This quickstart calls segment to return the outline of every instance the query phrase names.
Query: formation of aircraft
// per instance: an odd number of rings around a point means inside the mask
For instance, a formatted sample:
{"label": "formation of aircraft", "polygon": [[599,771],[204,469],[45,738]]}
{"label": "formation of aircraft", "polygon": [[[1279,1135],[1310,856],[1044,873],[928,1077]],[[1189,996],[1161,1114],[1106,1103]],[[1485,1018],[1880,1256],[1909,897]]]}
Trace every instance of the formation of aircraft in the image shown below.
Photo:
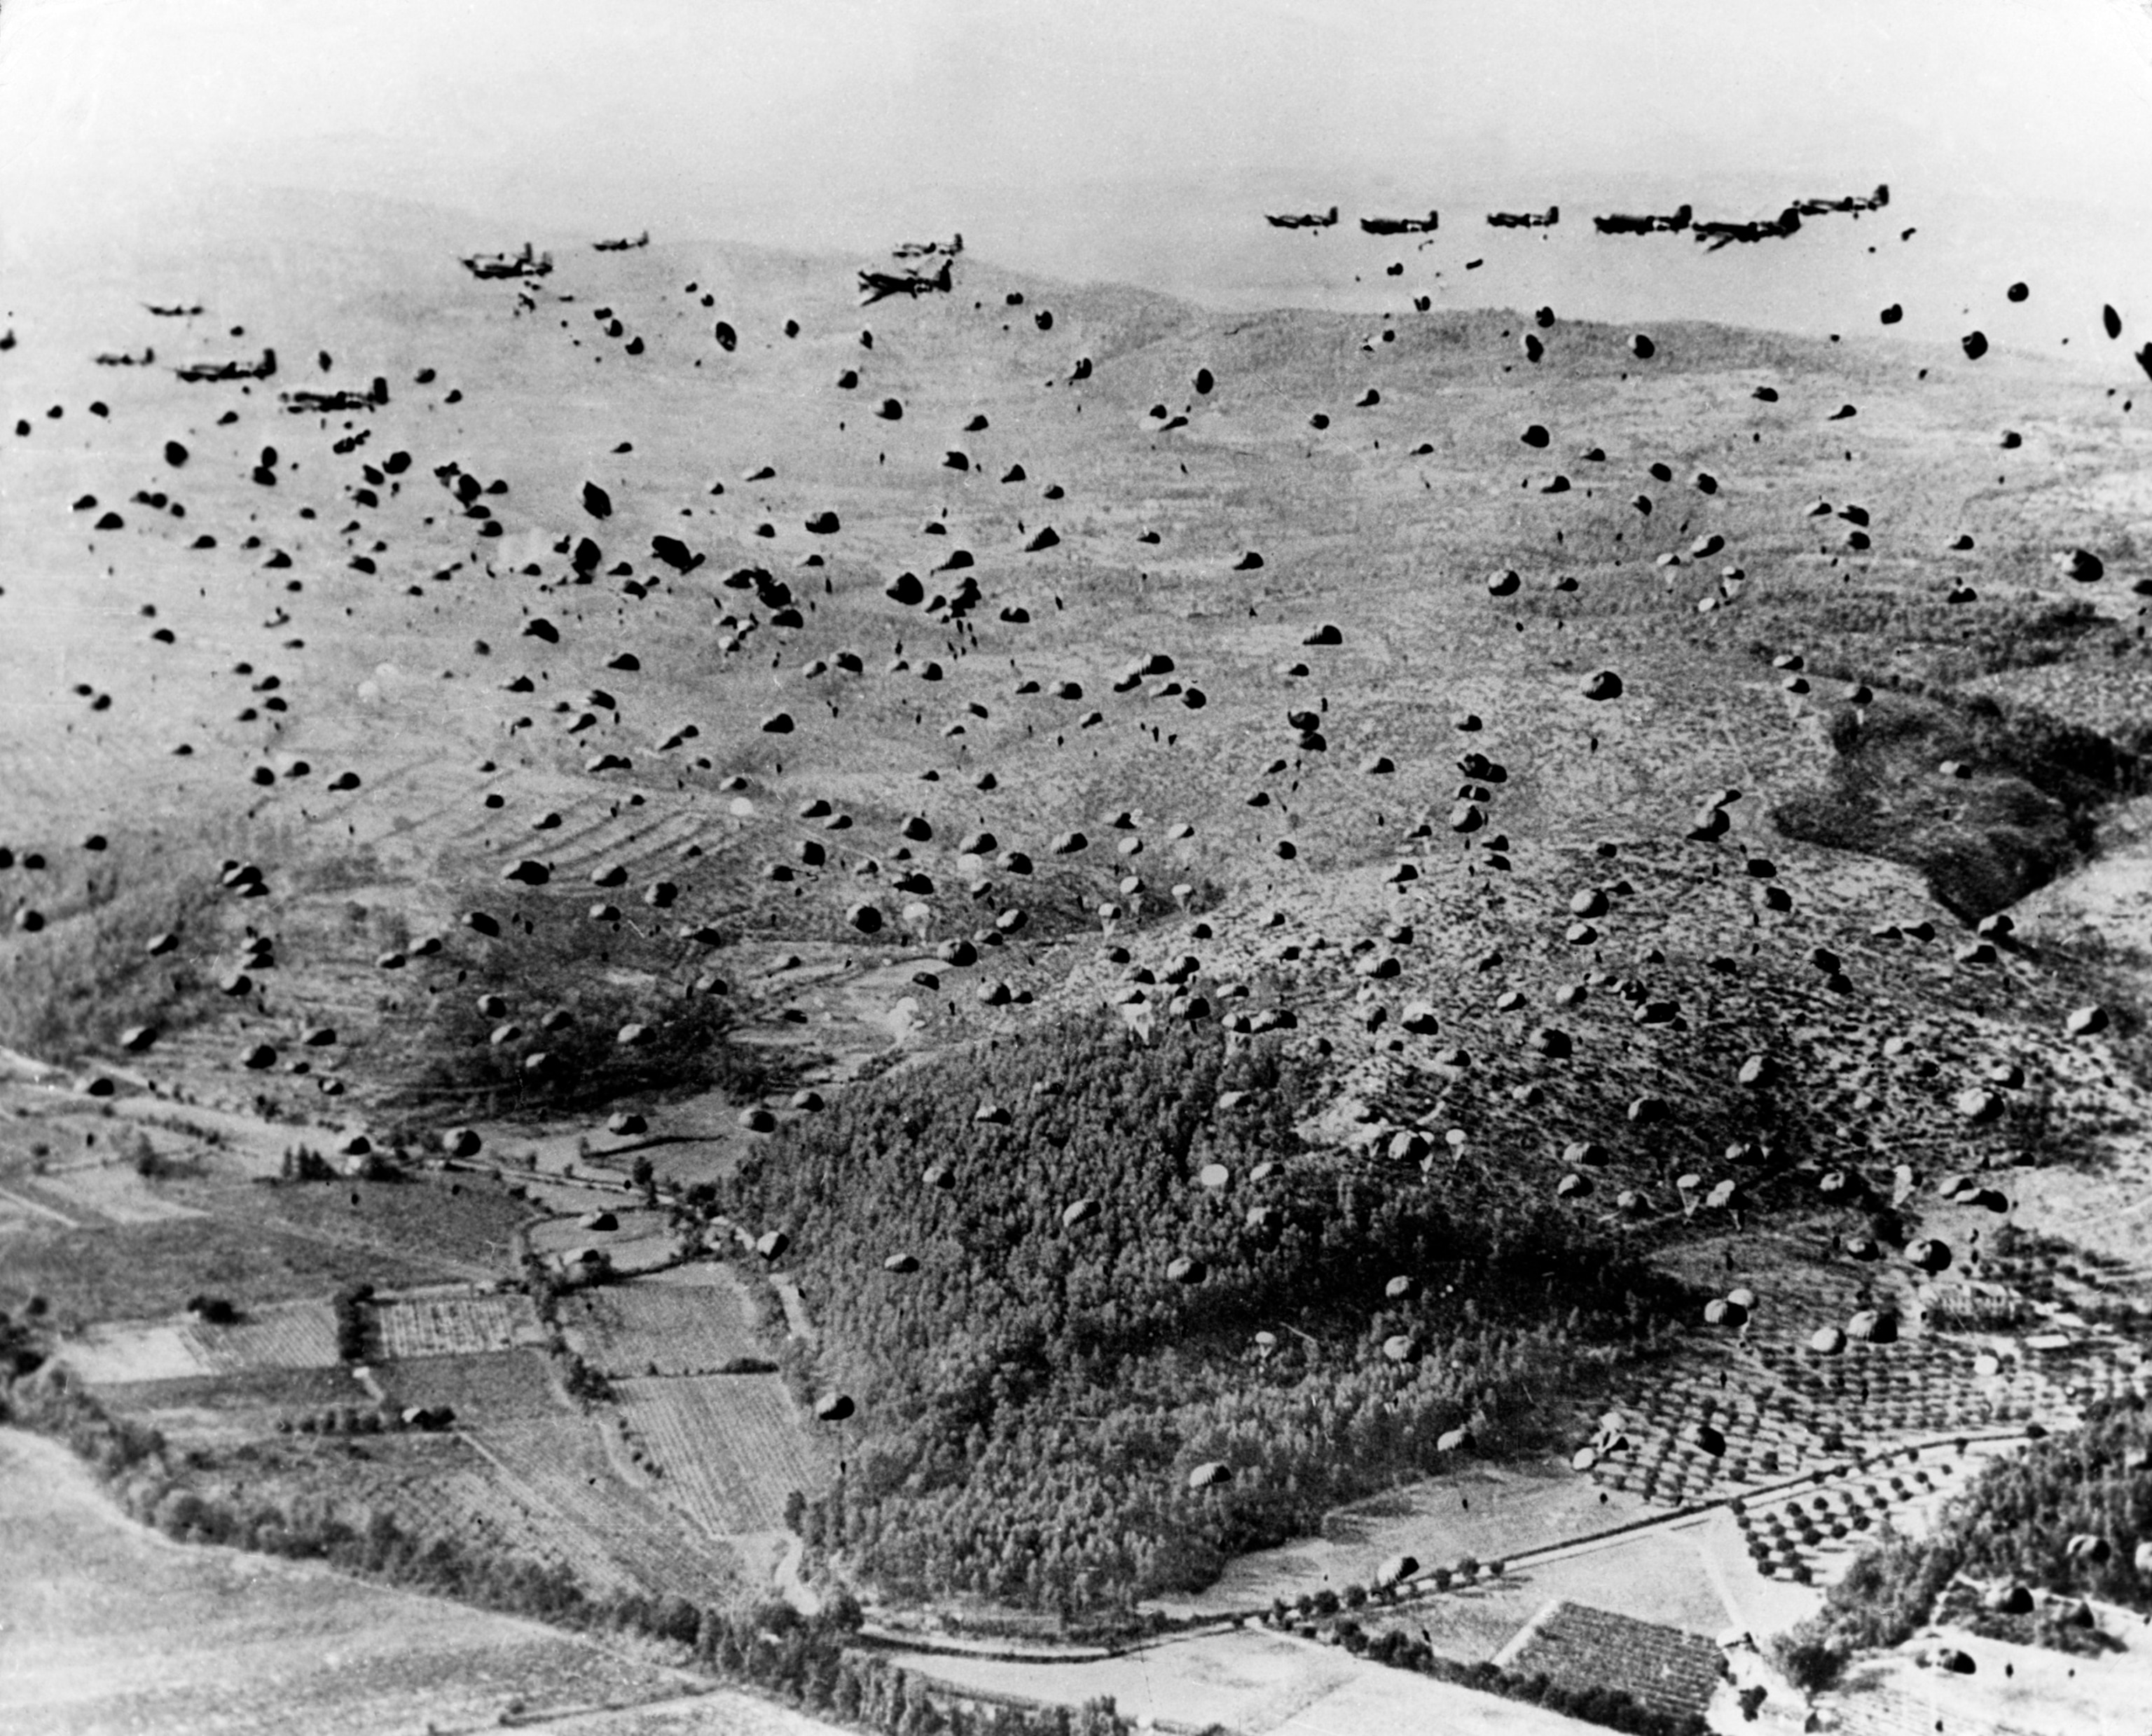
{"label": "formation of aircraft", "polygon": [[[1791,203],[1774,219],[1695,221],[1692,206],[1685,202],[1671,213],[1611,213],[1592,217],[1595,228],[1601,234],[1655,234],[1691,231],[1713,251],[1727,245],[1789,236],[1799,230],[1802,217],[1829,214],[1853,214],[1880,210],[1889,205],[1889,185],[1880,183],[1871,195],[1803,199]],[[1431,209],[1424,218],[1363,217],[1358,220],[1361,230],[1368,235],[1429,234],[1438,227],[1438,214]],[[1543,212],[1497,211],[1486,213],[1488,226],[1504,229],[1551,228],[1560,222],[1560,206],[1551,205]],[[1289,229],[1330,227],[1339,221],[1337,206],[1322,214],[1266,213],[1264,221],[1272,227]]]}

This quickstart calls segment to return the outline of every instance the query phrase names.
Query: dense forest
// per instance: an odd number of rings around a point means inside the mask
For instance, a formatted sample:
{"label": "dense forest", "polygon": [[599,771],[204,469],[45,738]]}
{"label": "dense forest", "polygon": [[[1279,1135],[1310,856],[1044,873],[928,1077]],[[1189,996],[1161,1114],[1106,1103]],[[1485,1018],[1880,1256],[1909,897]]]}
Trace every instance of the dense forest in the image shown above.
{"label": "dense forest", "polygon": [[[2139,1566],[2138,1548],[2152,1541],[2152,1433],[2141,1400],[2102,1401],[2089,1408],[2083,1428],[2034,1441],[2021,1454],[1996,1463],[1953,1501],[1934,1533],[1922,1539],[1891,1538],[1860,1558],[1830,1593],[1822,1613],[1785,1636],[1779,1652],[1790,1676],[1806,1686],[1830,1682],[1855,1652],[1901,1644],[1931,1620],[1936,1601],[1959,1574],[1982,1583],[2017,1581],[2036,1591],[2097,1598],[2152,1615],[2152,1563]],[[2063,1612],[2051,1607],[2049,1621],[2025,1623],[2025,1637],[2047,1639]]]}
{"label": "dense forest", "polygon": [[1438,1168],[1303,1150],[1294,1128],[1305,1112],[1295,1064],[1274,1048],[1182,1028],[1143,1045],[1103,1014],[996,1043],[873,1082],[771,1140],[734,1178],[728,1206],[759,1233],[775,1232],[823,1333],[821,1383],[853,1400],[840,1485],[804,1515],[808,1541],[901,1596],[974,1595],[1075,1616],[1108,1616],[1143,1596],[1208,1584],[1229,1556],[1308,1530],[1329,1508],[1476,1450],[1498,1450],[1571,1425],[1572,1381],[1590,1348],[1638,1345],[1683,1304],[1670,1285],[1549,1211],[1472,1208]]}

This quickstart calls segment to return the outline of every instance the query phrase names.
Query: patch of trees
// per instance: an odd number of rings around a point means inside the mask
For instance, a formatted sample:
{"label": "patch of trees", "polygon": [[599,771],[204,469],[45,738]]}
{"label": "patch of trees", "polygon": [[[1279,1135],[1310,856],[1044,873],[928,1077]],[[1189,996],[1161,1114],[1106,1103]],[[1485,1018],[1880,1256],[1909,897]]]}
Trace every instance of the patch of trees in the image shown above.
{"label": "patch of trees", "polygon": [[46,1311],[43,1298],[33,1297],[20,1318],[6,1311],[0,1311],[0,1382],[23,1377],[38,1371],[46,1358],[46,1337],[40,1323]]}
{"label": "patch of trees", "polygon": [[[602,1371],[588,1363],[568,1342],[560,1309],[560,1297],[573,1287],[536,1254],[525,1251],[522,1266],[522,1285],[546,1334],[546,1349],[564,1391],[586,1411],[592,1404],[610,1401],[617,1396],[611,1382]],[[609,1261],[600,1273],[586,1267],[586,1282],[596,1282],[610,1274]]]}
{"label": "patch of trees", "polygon": [[[1781,834],[1825,846],[1858,850],[1919,869],[1936,900],[1968,922],[2002,909],[2073,865],[2091,849],[2097,815],[2106,804],[2142,789],[2145,769],[2139,754],[2092,731],[2023,708],[2007,710],[1986,694],[1962,699],[1931,689],[1925,698],[1890,693],[1863,710],[1845,705],[1834,715],[1830,737],[1835,756],[1825,786],[1792,796],[1772,812]],[[1936,768],[1948,760],[1965,768],[1962,778],[1941,778]]]}
{"label": "patch of trees", "polygon": [[357,1283],[341,1287],[331,1299],[338,1356],[345,1362],[363,1363],[368,1360],[373,1347],[373,1330],[372,1305],[374,1292],[372,1284]]}
{"label": "patch of trees", "polygon": [[[2081,1429],[2033,1441],[2022,1454],[1992,1464],[1951,1504],[1936,1530],[1924,1539],[1890,1538],[1858,1558],[1827,1595],[1823,1612],[1781,1637],[1779,1661],[1797,1686],[1828,1686],[1856,1652],[1900,1645],[1931,1620],[1936,1601],[1961,1573],[1977,1581],[2014,1580],[2049,1592],[2095,1597],[2152,1615],[2152,1565],[2138,1565],[2138,1546],[2152,1540],[2152,1432],[2139,1398],[2096,1401]],[[2073,1539],[2098,1538],[2104,1548],[2072,1550]]]}
{"label": "patch of trees", "polygon": [[791,1124],[744,1164],[729,1188],[737,1221],[789,1236],[789,1261],[822,1332],[821,1383],[855,1398],[845,1479],[805,1513],[804,1535],[901,1596],[977,1595],[1071,1616],[1110,1617],[1145,1596],[1207,1585],[1231,1556],[1307,1531],[1337,1505],[1452,1462],[1464,1430],[1483,1451],[1531,1441],[1542,1426],[1535,1407],[1577,1378],[1581,1348],[1638,1344],[1683,1304],[1676,1291],[1588,1231],[1538,1207],[1458,1212],[1445,1180],[1403,1168],[1378,1175],[1299,1150],[1303,1093],[1291,1063],[1272,1047],[1230,1048],[1215,1031],[1180,1028],[1139,1047],[1103,1015],[1049,1028],[851,1090],[826,1113]]}
{"label": "patch of trees", "polygon": [[[728,1041],[734,1019],[721,983],[699,977],[666,926],[643,936],[632,923],[591,922],[581,904],[556,896],[490,896],[501,931],[490,938],[464,932],[451,940],[439,964],[457,967],[457,991],[433,997],[368,1039],[372,1057],[392,1077],[393,1107],[413,1129],[468,1119],[589,1111],[623,1096],[646,1103],[674,1094],[722,1088],[735,1096],[754,1097],[774,1087],[766,1064]],[[505,1015],[480,1010],[480,999],[495,995],[507,1007]],[[622,1043],[619,1034],[631,1025],[642,1028],[637,1042]],[[508,1024],[520,1028],[518,1037],[494,1040]]]}
{"label": "patch of trees", "polygon": [[327,1182],[337,1179],[337,1171],[326,1155],[311,1146],[286,1147],[281,1155],[280,1180],[289,1182]]}

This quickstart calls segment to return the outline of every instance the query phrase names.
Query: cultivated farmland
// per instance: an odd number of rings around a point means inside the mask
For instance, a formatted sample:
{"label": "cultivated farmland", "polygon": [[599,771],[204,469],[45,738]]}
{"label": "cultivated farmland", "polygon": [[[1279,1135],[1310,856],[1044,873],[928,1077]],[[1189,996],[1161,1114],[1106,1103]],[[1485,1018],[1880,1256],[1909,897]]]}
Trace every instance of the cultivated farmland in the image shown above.
{"label": "cultivated farmland", "polygon": [[580,1293],[567,1316],[586,1358],[609,1375],[666,1375],[713,1374],[737,1358],[770,1354],[770,1348],[759,1340],[754,1310],[733,1273],[723,1266],[698,1266],[693,1270],[708,1281],[693,1283],[632,1282],[601,1287]]}
{"label": "cultivated farmland", "polygon": [[667,1494],[713,1535],[733,1535],[780,1529],[786,1497],[792,1490],[814,1494],[829,1475],[825,1457],[776,1376],[712,1376],[618,1381],[621,1406],[630,1432],[662,1467]]}
{"label": "cultivated farmland", "polygon": [[467,1438],[485,1464],[484,1473],[458,1479],[457,1499],[480,1524],[520,1538],[520,1546],[541,1558],[562,1561],[600,1589],[630,1588],[708,1601],[729,1596],[740,1583],[739,1557],[723,1543],[683,1525],[658,1500],[621,1482],[590,1424],[576,1417],[525,1417],[467,1431]]}
{"label": "cultivated farmland", "polygon": [[536,1328],[527,1300],[519,1295],[458,1294],[402,1297],[381,1300],[373,1310],[380,1353],[391,1359],[449,1356],[464,1356],[508,1350]]}
{"label": "cultivated farmland", "polygon": [[302,1302],[259,1310],[226,1327],[190,1319],[178,1330],[208,1368],[217,1373],[233,1373],[257,1368],[300,1368],[331,1366],[338,1361],[333,1320],[329,1307],[322,1302]]}
{"label": "cultivated farmland", "polygon": [[237,1736],[276,1736],[297,1729],[332,1736],[424,1728],[428,1719],[460,1728],[495,1722],[512,1701],[532,1709],[636,1703],[679,1693],[683,1677],[529,1622],[480,1612],[442,1600],[362,1585],[312,1565],[173,1543],[123,1518],[56,1444],[0,1430],[0,1526],[8,1539],[10,1572],[0,1577],[0,1624],[8,1637],[8,1664],[0,1671],[0,1726],[11,1731],[216,1730]]}

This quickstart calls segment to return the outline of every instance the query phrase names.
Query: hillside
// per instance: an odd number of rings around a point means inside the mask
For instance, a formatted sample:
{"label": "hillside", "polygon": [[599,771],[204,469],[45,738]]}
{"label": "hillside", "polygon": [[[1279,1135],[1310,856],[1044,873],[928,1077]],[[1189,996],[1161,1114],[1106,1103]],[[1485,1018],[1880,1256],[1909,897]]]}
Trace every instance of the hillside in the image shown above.
{"label": "hillside", "polygon": [[[457,256],[524,244],[405,207],[290,204],[199,250],[23,288],[0,368],[0,651],[10,803],[0,841],[2,1307],[54,1316],[54,1354],[118,1414],[165,1432],[207,1490],[440,1546],[471,1572],[654,1620],[662,1599],[849,1596],[1012,1622],[1160,1620],[1367,1500],[1497,1473],[1546,1480],[1625,1525],[1649,1508],[1725,1510],[1967,1431],[2065,1428],[2127,1380],[2148,1165],[2143,935],[2034,915],[2113,906],[2152,736],[2143,418],[2100,364],[1681,324],[1616,330],[1528,310],[1229,315],[1126,289],[1039,282],[959,254],[950,292],[857,304],[855,261],[661,241],[616,251],[535,236],[546,272],[481,280]],[[2094,1250],[2099,1282],[2038,1295],[1990,1251],[2004,1222]],[[2075,1332],[2068,1377],[1976,1322],[2038,1302]],[[1808,1586],[1826,1531],[1807,1520],[1752,1538],[1759,1576]]]}

